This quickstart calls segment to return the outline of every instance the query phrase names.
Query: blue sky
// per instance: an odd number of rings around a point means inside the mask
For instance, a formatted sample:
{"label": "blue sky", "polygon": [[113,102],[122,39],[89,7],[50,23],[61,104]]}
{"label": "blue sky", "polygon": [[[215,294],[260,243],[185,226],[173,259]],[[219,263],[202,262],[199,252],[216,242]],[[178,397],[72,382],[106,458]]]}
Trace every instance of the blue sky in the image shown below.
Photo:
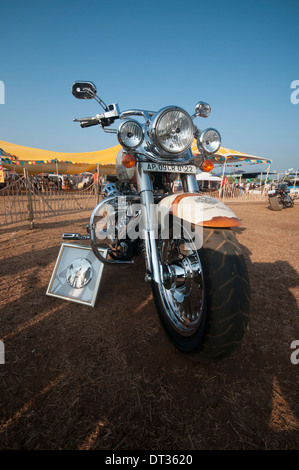
{"label": "blue sky", "polygon": [[90,80],[96,83],[99,94],[107,104],[117,102],[122,110],[133,108],[156,110],[168,105],[179,105],[192,114],[197,101],[202,100],[211,104],[212,112],[208,119],[196,118],[198,128],[215,127],[221,132],[223,146],[273,160],[272,169],[282,171],[288,168],[299,168],[298,132],[299,128],[299,104],[291,103],[291,83],[299,78],[299,2],[295,0],[184,1],[172,0],[121,0],[57,1],[11,0],[0,2],[0,79],[5,85],[5,104],[0,104],[0,140],[31,147],[64,152],[86,152],[107,148],[117,144],[116,135],[106,134],[98,127],[83,129],[71,119],[78,117],[95,115],[101,109],[95,101],[76,100],[71,93],[71,86],[74,80]]}

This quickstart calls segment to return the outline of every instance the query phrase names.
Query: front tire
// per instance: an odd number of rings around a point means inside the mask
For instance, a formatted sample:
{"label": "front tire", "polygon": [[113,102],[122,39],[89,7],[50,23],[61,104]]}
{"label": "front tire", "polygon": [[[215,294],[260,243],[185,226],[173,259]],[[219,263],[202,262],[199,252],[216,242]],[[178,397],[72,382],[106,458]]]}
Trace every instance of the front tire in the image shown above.
{"label": "front tire", "polygon": [[[175,260],[175,254],[172,250],[172,258],[168,259],[163,258],[164,245],[173,246],[173,239],[160,242],[160,261],[163,272],[172,272],[171,266],[187,266],[187,272],[185,286],[181,280],[178,286],[176,277],[169,279],[161,286],[153,282],[152,287],[155,303],[162,325],[173,344],[181,351],[192,354],[196,359],[203,360],[216,361],[230,355],[236,348],[242,340],[248,324],[250,309],[250,289],[245,260],[238,243],[231,230],[203,228],[203,246],[198,250],[194,247],[186,254],[177,252],[179,260]],[[193,274],[190,275],[189,265],[193,265]],[[191,262],[184,260],[184,256],[191,257]],[[195,264],[195,256],[198,261],[198,270]],[[182,238],[186,241],[186,235]],[[200,226],[195,229],[200,230]]]}
{"label": "front tire", "polygon": [[277,194],[276,196],[270,197],[269,198],[269,203],[272,210],[277,211],[281,211],[283,209],[283,205],[280,200],[280,198]]}

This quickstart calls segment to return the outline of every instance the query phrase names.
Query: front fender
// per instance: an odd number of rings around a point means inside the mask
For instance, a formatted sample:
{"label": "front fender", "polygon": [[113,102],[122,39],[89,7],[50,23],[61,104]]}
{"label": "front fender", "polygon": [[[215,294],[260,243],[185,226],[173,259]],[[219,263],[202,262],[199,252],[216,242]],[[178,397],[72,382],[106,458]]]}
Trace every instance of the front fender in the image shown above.
{"label": "front fender", "polygon": [[232,227],[236,227],[241,225],[239,218],[223,203],[212,197],[195,193],[182,193],[180,194],[167,196],[159,202],[159,211],[163,214],[171,214],[192,224],[208,227],[228,228]]}

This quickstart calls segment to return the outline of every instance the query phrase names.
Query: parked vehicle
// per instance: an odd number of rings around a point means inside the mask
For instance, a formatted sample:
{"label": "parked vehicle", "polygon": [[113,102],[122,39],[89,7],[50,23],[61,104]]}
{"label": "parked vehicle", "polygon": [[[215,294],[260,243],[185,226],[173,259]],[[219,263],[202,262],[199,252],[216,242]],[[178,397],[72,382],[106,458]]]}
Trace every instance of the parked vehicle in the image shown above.
{"label": "parked vehicle", "polygon": [[294,207],[294,199],[290,193],[290,189],[287,182],[281,181],[276,184],[275,187],[268,191],[268,198],[271,209],[275,211],[280,211],[284,208],[289,208]]}
{"label": "parked vehicle", "polygon": [[[94,254],[104,265],[114,266],[117,270],[123,265],[133,264],[136,256],[143,256],[145,261],[145,281],[150,283],[157,311],[165,331],[172,342],[178,349],[199,359],[215,361],[232,353],[243,338],[248,323],[250,308],[250,289],[246,265],[241,248],[232,230],[242,224],[232,210],[219,201],[206,195],[199,195],[196,174],[198,168],[211,170],[211,162],[206,166],[208,157],[219,150],[221,142],[220,134],[212,128],[201,131],[192,123],[196,117],[208,118],[211,109],[207,103],[198,102],[193,116],[178,106],[168,106],[156,111],[133,109],[121,112],[117,104],[106,105],[97,94],[95,85],[91,82],[75,82],[72,88],[73,95],[80,99],[95,99],[105,111],[93,117],[74,119],[82,128],[98,125],[105,131],[115,133],[122,148],[116,159],[116,178],[107,177],[107,182],[102,191],[103,198],[94,209],[91,215],[87,235],[68,233],[63,235],[64,240],[89,240]],[[173,187],[179,175],[184,192],[174,194]],[[194,157],[190,148],[195,137],[201,155]],[[110,129],[116,121],[120,121],[119,129]],[[99,248],[106,248],[106,256]]]}

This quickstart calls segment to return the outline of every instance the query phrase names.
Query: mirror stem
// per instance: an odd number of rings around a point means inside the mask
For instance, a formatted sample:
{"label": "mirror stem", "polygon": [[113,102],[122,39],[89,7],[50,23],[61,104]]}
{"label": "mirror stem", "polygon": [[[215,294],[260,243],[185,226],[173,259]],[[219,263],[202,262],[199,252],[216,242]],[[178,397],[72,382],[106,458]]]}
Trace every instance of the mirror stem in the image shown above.
{"label": "mirror stem", "polygon": [[107,105],[96,95],[92,97],[101,105],[101,106],[104,110],[105,111],[106,111],[107,113],[108,109]]}

